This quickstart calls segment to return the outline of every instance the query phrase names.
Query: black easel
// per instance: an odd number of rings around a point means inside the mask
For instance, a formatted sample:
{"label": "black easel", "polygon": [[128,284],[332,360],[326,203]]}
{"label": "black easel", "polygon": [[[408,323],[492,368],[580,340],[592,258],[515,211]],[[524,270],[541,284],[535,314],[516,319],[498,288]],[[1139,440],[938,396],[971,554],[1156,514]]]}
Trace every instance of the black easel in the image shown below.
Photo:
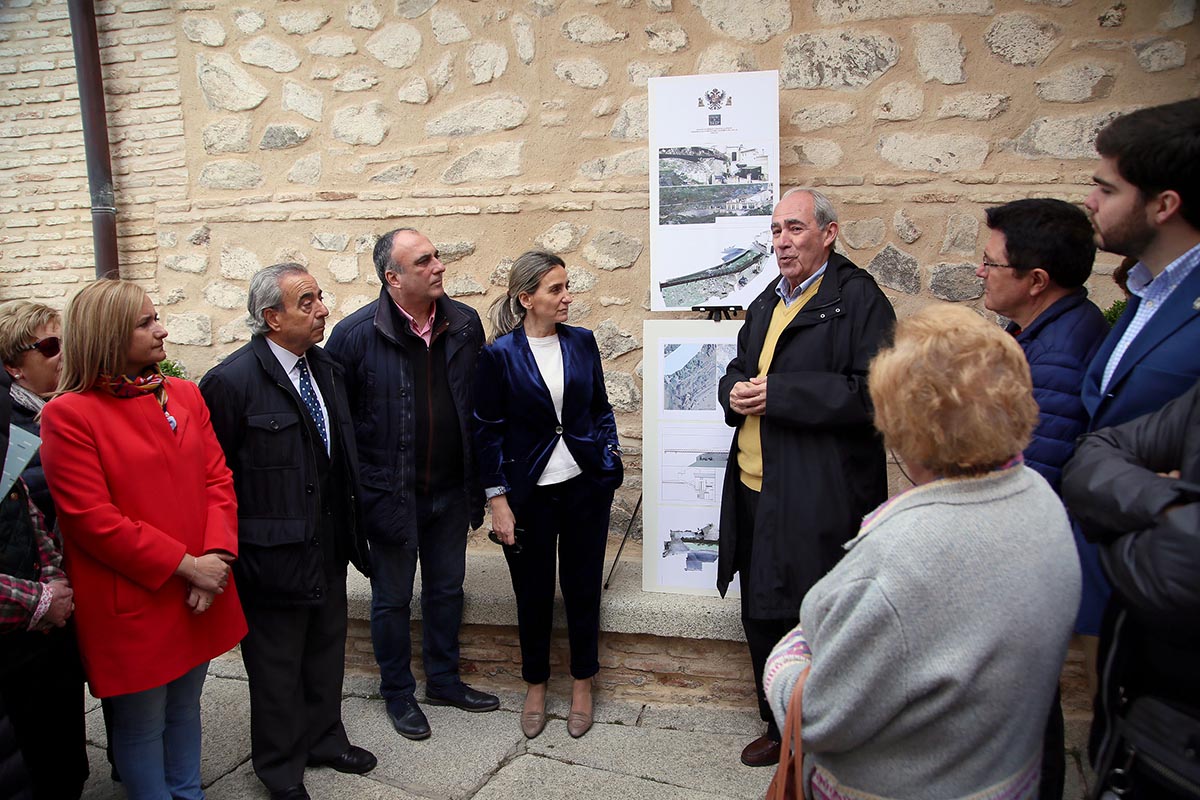
{"label": "black easel", "polygon": [[627,527],[615,557],[614,561],[602,588],[606,591],[619,562],[619,558],[627,540],[631,532],[632,526],[640,508],[642,501],[642,495],[640,494],[634,509],[631,514]]}
{"label": "black easel", "polygon": [[730,320],[734,318],[738,312],[742,310],[742,306],[692,306],[691,311],[705,313],[711,321],[718,322],[724,320]]}

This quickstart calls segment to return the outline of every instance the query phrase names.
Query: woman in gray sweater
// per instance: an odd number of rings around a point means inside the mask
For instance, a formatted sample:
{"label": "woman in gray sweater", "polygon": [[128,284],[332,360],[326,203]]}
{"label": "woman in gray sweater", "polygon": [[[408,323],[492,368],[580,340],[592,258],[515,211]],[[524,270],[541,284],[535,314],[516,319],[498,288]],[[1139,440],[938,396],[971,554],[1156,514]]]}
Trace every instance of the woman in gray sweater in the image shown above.
{"label": "woman in gray sweater", "polygon": [[898,323],[895,345],[875,358],[868,378],[878,427],[917,485],[885,503],[867,517],[842,562],[806,594],[799,627],[779,643],[765,670],[766,691],[781,725],[799,675],[809,669],[801,694],[806,794],[813,798],[904,798],[1010,800],[1037,796],[1042,736],[1069,639],[1080,592],[1080,571],[1066,515],[1054,491],[1019,458],[1037,419],[1027,362],[1013,338],[965,307],[931,306]]}

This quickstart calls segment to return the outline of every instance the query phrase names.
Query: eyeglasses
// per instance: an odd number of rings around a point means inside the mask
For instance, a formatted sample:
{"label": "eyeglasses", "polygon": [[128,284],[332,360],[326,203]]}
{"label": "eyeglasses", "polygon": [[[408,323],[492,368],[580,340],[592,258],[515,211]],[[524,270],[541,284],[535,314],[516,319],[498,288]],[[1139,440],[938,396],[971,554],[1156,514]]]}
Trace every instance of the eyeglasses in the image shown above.
{"label": "eyeglasses", "polygon": [[997,263],[990,261],[986,256],[981,260],[981,265],[985,271],[989,271],[995,268],[1010,268],[1015,269],[1014,265]]}
{"label": "eyeglasses", "polygon": [[61,347],[61,339],[57,336],[49,336],[19,348],[18,352],[25,352],[33,350],[37,350],[42,356],[48,359],[56,356],[60,353]]}

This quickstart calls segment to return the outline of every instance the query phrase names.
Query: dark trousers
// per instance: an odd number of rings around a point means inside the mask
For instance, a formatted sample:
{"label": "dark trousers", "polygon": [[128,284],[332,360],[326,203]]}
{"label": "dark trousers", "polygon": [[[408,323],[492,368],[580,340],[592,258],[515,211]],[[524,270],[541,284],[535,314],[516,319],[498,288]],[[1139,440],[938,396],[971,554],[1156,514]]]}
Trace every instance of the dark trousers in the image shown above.
{"label": "dark trousers", "polygon": [[760,493],[747,487],[739,481],[737,495],[737,542],[735,560],[735,568],[739,576],[742,602],[742,621],[751,658],[759,709],[761,718],[768,723],[767,736],[776,741],[781,741],[781,734],[776,724],[763,688],[763,676],[767,659],[773,647],[799,623],[798,608],[795,617],[767,619],[754,618],[749,615],[749,599],[755,590],[751,568],[754,536],[754,525]]}
{"label": "dark trousers", "polygon": [[56,628],[45,634],[27,634],[46,638],[37,656],[16,667],[7,669],[0,683],[0,692],[31,780],[34,800],[63,800],[79,798],[89,772],[84,719],[83,674],[75,641],[74,629],[72,625],[62,629]]}
{"label": "dark trousers", "polygon": [[344,568],[327,576],[328,593],[323,604],[315,607],[271,607],[245,602],[244,610],[249,630],[240,647],[249,679],[252,761],[255,773],[267,788],[274,792],[301,783],[308,758],[331,759],[345,752],[350,746],[341,718],[341,710],[347,624],[346,578]]}
{"label": "dark trousers", "polygon": [[1039,786],[1039,800],[1062,800],[1064,791],[1066,764],[1065,749],[1065,724],[1061,699],[1061,689],[1057,688],[1053,699],[1043,740],[1043,753]]}
{"label": "dark trousers", "polygon": [[465,492],[461,488],[428,497],[417,497],[417,539],[398,544],[371,543],[372,591],[371,630],[374,653],[381,672],[381,693],[385,700],[414,695],[415,683],[411,670],[412,647],[410,632],[410,613],[416,565],[419,557],[422,580],[421,604],[423,623],[422,654],[427,687],[440,692],[451,691],[459,682],[459,632],[462,617],[467,531],[469,522]]}
{"label": "dark trousers", "polygon": [[604,560],[613,490],[602,488],[583,474],[564,482],[535,488],[516,520],[519,554],[511,547],[504,548],[516,596],[523,679],[529,683],[544,683],[550,676],[550,649],[555,591],[555,557],[557,548],[559,580],[565,604],[570,650],[570,674],[577,679],[587,679],[598,673],[599,614]]}

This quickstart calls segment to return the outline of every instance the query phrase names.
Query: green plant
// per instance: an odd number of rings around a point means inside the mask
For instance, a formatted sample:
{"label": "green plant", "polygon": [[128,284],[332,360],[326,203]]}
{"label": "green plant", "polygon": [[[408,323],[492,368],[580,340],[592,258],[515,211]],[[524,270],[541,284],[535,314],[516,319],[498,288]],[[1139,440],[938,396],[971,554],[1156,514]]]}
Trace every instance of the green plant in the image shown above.
{"label": "green plant", "polygon": [[1127,306],[1127,300],[1121,299],[1114,302],[1108,309],[1103,312],[1106,320],[1110,327],[1114,325],[1119,317],[1125,310]]}
{"label": "green plant", "polygon": [[159,367],[162,374],[171,377],[184,379],[188,378],[185,368],[178,362],[168,358],[159,363]]}

